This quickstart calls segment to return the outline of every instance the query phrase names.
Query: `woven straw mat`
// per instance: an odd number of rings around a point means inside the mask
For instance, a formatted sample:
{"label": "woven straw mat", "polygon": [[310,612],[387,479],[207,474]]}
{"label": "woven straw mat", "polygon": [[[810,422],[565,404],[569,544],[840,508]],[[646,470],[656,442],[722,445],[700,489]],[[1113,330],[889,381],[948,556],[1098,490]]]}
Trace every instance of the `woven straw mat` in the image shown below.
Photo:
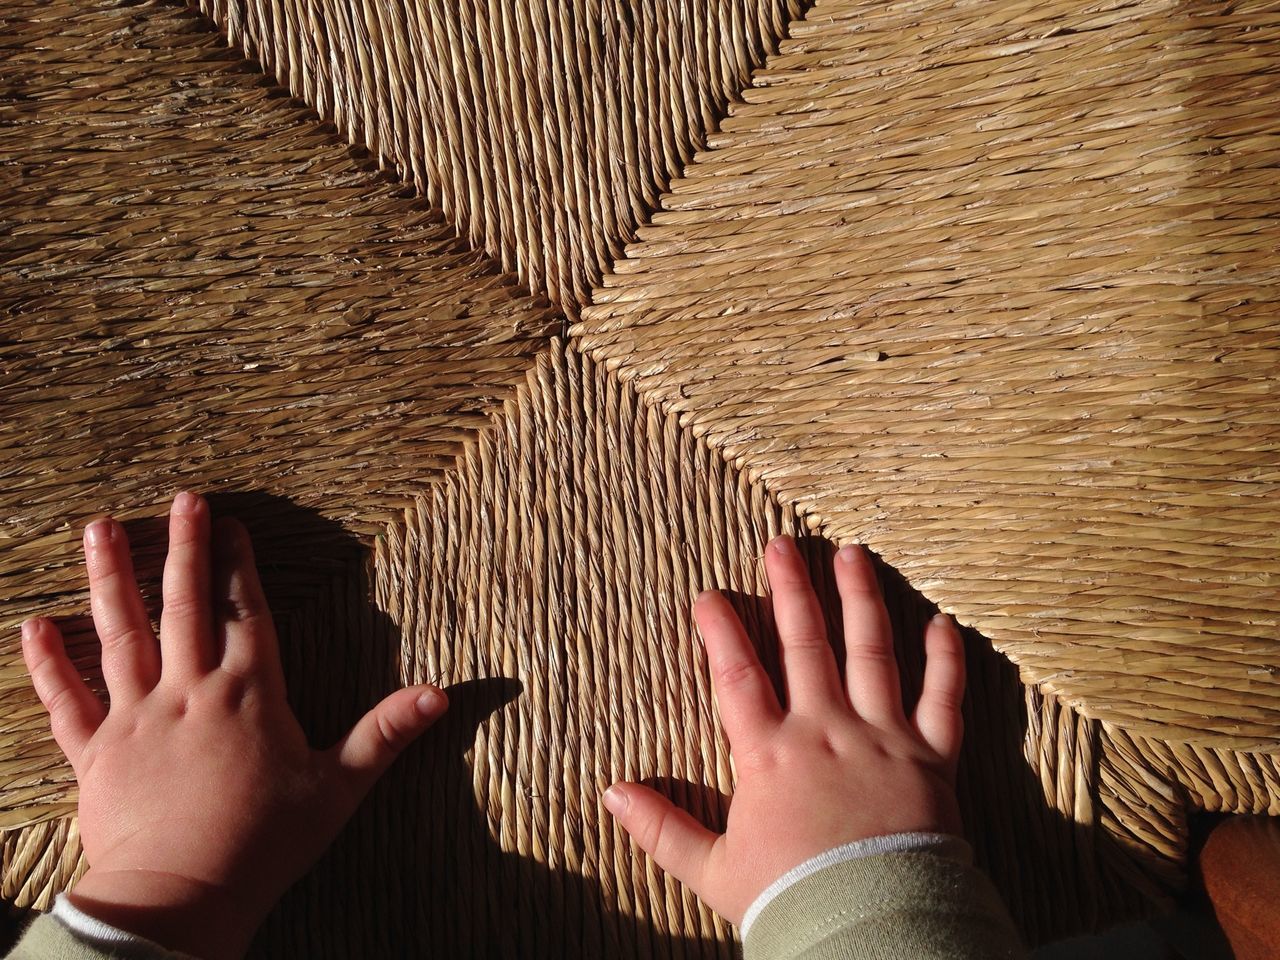
{"label": "woven straw mat", "polygon": [[270,918],[255,949],[260,956],[624,956],[732,956],[732,931],[635,851],[600,807],[599,790],[617,778],[653,776],[708,823],[722,823],[733,776],[688,610],[701,588],[726,588],[769,650],[761,549],[776,532],[801,533],[822,593],[835,544],[864,541],[879,555],[908,687],[918,680],[921,624],[939,606],[968,628],[970,675],[960,793],[969,837],[1032,943],[1160,909],[1185,884],[1190,811],[1280,812],[1279,535],[1280,3],[861,0],[496,0],[489,4],[208,0],[191,9],[157,0],[9,0],[0,7],[0,450],[0,892],[14,909],[43,908],[83,870],[72,779],[22,667],[15,626],[35,612],[64,618],[73,653],[99,683],[77,541],[87,518],[109,510],[126,522],[153,610],[169,495],[193,487],[250,525],[281,634],[294,706],[316,742],[328,741],[395,684],[432,679],[450,688],[451,714],[379,787],[335,847]]}

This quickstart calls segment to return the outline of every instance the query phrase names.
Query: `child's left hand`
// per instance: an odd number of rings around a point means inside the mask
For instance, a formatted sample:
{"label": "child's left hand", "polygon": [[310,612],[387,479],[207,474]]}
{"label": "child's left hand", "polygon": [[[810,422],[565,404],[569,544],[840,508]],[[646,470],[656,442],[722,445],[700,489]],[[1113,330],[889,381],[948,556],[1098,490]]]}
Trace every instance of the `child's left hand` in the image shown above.
{"label": "child's left hand", "polygon": [[93,618],[100,639],[110,710],[90,691],[67,656],[57,626],[43,618],[23,625],[23,652],[38,695],[50,713],[54,736],[73,766],[80,786],[79,827],[90,869],[73,891],[72,902],[86,913],[174,950],[213,960],[242,956],[262,919],[285,890],[317,859],[396,755],[445,711],[447,702],[440,689],[424,685],[395,691],[364,716],[343,740],[329,750],[313,751],[287,704],[274,626],[261,589],[246,531],[235,520],[221,520],[213,534],[208,505],[193,494],[179,494],[170,513],[170,545],[163,578],[163,609],[158,642],[137,589],[124,530],[112,519],[94,521],[86,530],[85,543]]}

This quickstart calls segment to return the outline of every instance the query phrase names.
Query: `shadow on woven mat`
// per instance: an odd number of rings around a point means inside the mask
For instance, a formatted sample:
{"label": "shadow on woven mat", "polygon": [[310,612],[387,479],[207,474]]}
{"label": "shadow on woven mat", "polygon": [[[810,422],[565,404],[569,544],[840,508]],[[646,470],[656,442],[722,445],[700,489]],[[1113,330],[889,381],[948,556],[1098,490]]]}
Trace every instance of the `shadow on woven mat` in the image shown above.
{"label": "shadow on woven mat", "polygon": [[[549,822],[509,795],[485,796],[471,763],[483,727],[517,722],[512,709],[525,690],[517,679],[495,675],[444,685],[451,701],[448,714],[400,759],[314,870],[289,892],[258,936],[255,957],[452,956],[723,956],[727,947],[663,933],[615,910],[599,881],[504,850],[533,832],[549,831],[532,843],[552,862],[565,862],[582,843],[581,828],[566,811],[561,823]],[[376,591],[367,546],[333,522],[276,496],[254,493],[210,498],[215,512],[239,515],[252,534],[267,596],[276,615],[291,702],[313,744],[331,744],[380,696],[402,683],[442,678],[406,676],[409,657],[397,624],[372,599]],[[694,785],[666,784],[675,799],[684,800]],[[515,756],[489,759],[515,770]],[[554,757],[553,764],[572,766],[572,757]]]}
{"label": "shadow on woven mat", "polygon": [[[729,957],[733,946],[723,941],[671,935],[616,909],[618,879],[627,869],[588,878],[580,868],[606,824],[584,823],[567,798],[598,787],[579,778],[575,756],[539,757],[553,777],[552,797],[519,796],[516,754],[546,750],[520,733],[516,705],[531,694],[510,676],[480,676],[447,686],[452,706],[445,719],[405,754],[316,867],[286,897],[259,934],[256,957],[452,956]],[[1045,758],[1028,765],[1029,702],[1012,665],[972,632],[967,636],[970,683],[965,706],[967,732],[959,788],[966,828],[981,864],[989,871],[1030,941],[1042,942],[1144,912],[1119,864],[1131,861],[1092,826],[1069,820],[1046,804],[1040,779],[1089,773]],[[253,535],[259,568],[277,622],[292,704],[314,744],[330,744],[389,689],[418,679],[407,665],[417,662],[391,615],[374,602],[380,591],[368,544],[312,510],[267,493],[211,496],[214,512],[239,515]],[[919,637],[935,608],[893,570],[878,565],[899,649],[906,702],[913,703],[923,673]],[[802,540],[837,648],[841,647],[837,594],[830,576],[833,545],[816,537]],[[778,674],[769,604],[760,596],[730,593],[776,681]],[[165,522],[156,520],[129,525],[142,581],[155,585],[164,551]],[[680,802],[723,818],[726,799],[703,785],[666,780],[654,782]],[[499,780],[477,775],[473,757],[484,743],[520,743],[487,763],[503,772]]]}
{"label": "shadow on woven mat", "polygon": [[[547,755],[538,761],[550,770],[549,796],[518,795],[518,764],[547,748],[521,731],[517,703],[533,694],[513,678],[492,675],[449,686],[451,713],[393,769],[325,860],[288,897],[259,940],[262,956],[411,956],[435,948],[452,955],[542,957],[723,957],[732,951],[727,942],[672,935],[617,909],[616,876],[582,876],[603,825],[581,821],[573,797],[599,787],[582,779],[573,755]],[[966,632],[970,683],[965,706],[966,738],[958,790],[969,838],[1030,942],[1040,943],[1150,912],[1137,891],[1142,867],[1093,822],[1072,820],[1047,803],[1043,779],[1098,784],[1088,744],[1060,736],[1079,756],[1034,755],[1042,726],[1074,722],[1067,713],[1048,713],[1035,692],[1023,689],[1014,666],[973,631]],[[403,681],[401,659],[412,660],[394,620],[369,600],[379,592],[357,541],[307,535],[308,542],[328,545],[305,561],[342,570],[318,606],[297,608],[281,629],[296,709],[316,742],[328,743],[386,690]],[[898,643],[906,705],[914,704],[924,672],[920,637],[936,608],[893,569],[876,563]],[[817,536],[801,540],[838,654],[843,651],[838,596],[830,571],[835,545]],[[777,683],[780,673],[769,602],[752,593],[728,591]],[[721,827],[727,800],[705,785],[661,779],[654,784]],[[510,743],[513,748],[486,761],[504,770],[501,793],[473,765],[473,752],[486,744]],[[271,590],[291,582],[287,557],[272,557],[273,536],[266,536],[262,565]],[[296,526],[297,507],[268,511],[271,529]],[[513,659],[531,670],[546,666],[524,649]],[[1079,798],[1077,810],[1098,809],[1096,798]],[[624,859],[639,855],[624,846]],[[537,857],[509,852],[517,847]]]}

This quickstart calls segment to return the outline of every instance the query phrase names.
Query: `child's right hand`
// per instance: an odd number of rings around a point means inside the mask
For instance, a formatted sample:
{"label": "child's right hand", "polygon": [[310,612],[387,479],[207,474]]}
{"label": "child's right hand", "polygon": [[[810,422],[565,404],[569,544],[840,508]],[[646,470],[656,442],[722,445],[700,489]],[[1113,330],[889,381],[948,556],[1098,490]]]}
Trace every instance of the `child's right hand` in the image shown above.
{"label": "child's right hand", "polygon": [[604,802],[631,836],[664,869],[687,885],[716,912],[737,925],[756,898],[786,872],[823,852],[857,840],[903,832],[959,834],[961,826],[953,782],[962,735],[960,707],[965,681],[962,640],[952,620],[939,614],[925,632],[927,662],[922,694],[912,717],[904,715],[889,620],[869,558],[861,548],[845,547],[838,553],[834,568],[843,608],[847,668],[842,678],[825,633],[823,616],[794,540],[779,536],[766,549],[766,563],[781,648],[787,703],[781,706],[738,617],[722,594],[712,591],[701,595],[694,610],[706,647],[719,710],[730,744],[738,780],[724,835],[714,834],[653,790],[636,783],[617,783],[605,793]]}

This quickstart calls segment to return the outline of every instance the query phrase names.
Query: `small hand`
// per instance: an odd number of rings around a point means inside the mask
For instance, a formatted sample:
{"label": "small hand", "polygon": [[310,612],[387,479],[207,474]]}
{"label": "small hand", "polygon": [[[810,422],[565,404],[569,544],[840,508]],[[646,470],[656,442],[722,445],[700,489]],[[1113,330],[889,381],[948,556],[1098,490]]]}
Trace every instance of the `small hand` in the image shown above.
{"label": "small hand", "polygon": [[256,928],[279,896],[317,859],[396,755],[446,710],[444,693],[427,685],[395,691],[374,708],[331,750],[313,751],[288,706],[274,627],[257,575],[248,535],[238,521],[221,519],[214,534],[206,501],[191,494],[179,494],[170,513],[170,541],[163,579],[163,608],[158,642],[138,591],[123,528],[111,519],[94,521],[86,530],[85,545],[93,619],[100,639],[110,710],[90,691],[66,655],[58,628],[45,618],[23,624],[23,652],[38,695],[50,713],[52,730],[80,781],[79,826],[90,869],[73,890],[72,902],[93,916],[170,948],[210,959],[242,956]]}
{"label": "small hand", "polygon": [[911,719],[904,714],[888,616],[868,556],[861,548],[847,547],[838,552],[834,568],[842,602],[846,653],[845,677],[841,677],[806,568],[791,538],[779,537],[766,548],[766,564],[780,644],[788,703],[781,705],[741,623],[726,599],[714,590],[699,597],[694,611],[705,644],[721,719],[730,742],[737,778],[725,834],[716,835],[650,788],[634,783],[617,783],[604,794],[605,804],[637,843],[664,869],[688,886],[717,913],[736,925],[757,897],[786,872],[826,850],[861,839],[901,832],[960,833],[960,819],[953,788],[962,732],[960,705],[965,680],[962,641],[950,618],[936,616],[925,632],[927,662],[922,694]]}

